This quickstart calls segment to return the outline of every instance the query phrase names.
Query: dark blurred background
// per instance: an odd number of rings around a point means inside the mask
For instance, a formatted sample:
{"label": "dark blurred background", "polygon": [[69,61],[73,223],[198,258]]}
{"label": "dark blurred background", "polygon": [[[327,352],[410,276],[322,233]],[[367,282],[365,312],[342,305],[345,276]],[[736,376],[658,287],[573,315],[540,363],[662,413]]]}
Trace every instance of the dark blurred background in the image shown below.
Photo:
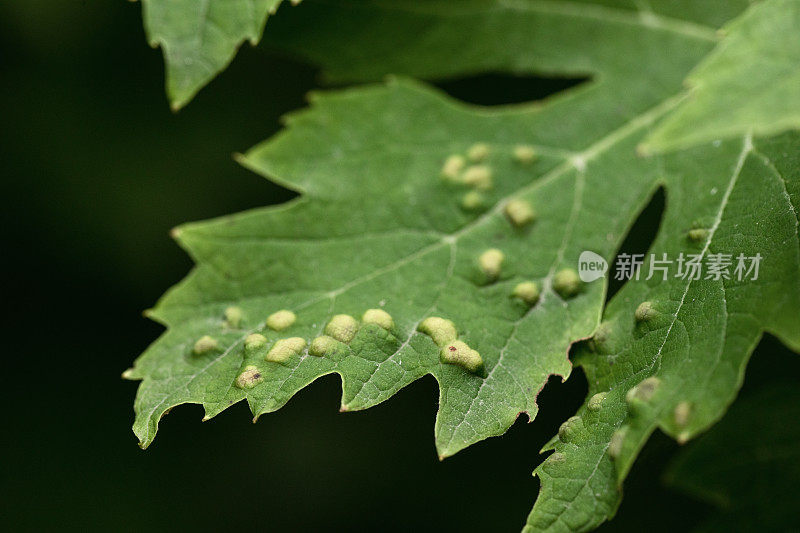
{"label": "dark blurred background", "polygon": [[[539,486],[530,473],[540,460],[537,451],[581,403],[587,387],[580,370],[564,385],[553,379],[540,396],[541,414],[532,425],[520,419],[504,438],[487,440],[440,464],[432,441],[438,391],[432,378],[413,384],[390,401],[367,412],[338,414],[340,383],[329,375],[298,394],[285,408],[254,425],[244,403],[203,424],[200,406],[179,406],[164,421],[152,448],[141,452],[130,429],[136,384],[120,380],[120,374],[162,330],[140,314],[191,268],[191,262],[168,237],[169,229],[178,224],[287,200],[292,194],[237,166],[230,157],[278,131],[280,115],[304,105],[304,93],[319,85],[316,69],[246,45],[229,69],[177,115],[170,112],[164,95],[161,53],[146,46],[138,4],[121,1],[12,0],[0,3],[0,98],[4,252],[3,300],[9,313],[4,326],[2,438],[0,442],[0,528],[8,531],[63,530],[211,531],[237,527],[270,531],[365,530],[518,531],[531,507]],[[660,485],[664,465],[678,447],[659,433],[647,446],[628,483],[619,519],[604,527],[610,531],[641,531],[643,519],[651,531],[687,530],[713,509]],[[440,85],[456,97],[485,104],[538,98],[571,85],[576,81],[484,76]],[[797,358],[769,339],[757,350],[745,390],[758,386],[775,367],[790,368],[781,379],[798,380]],[[657,197],[626,246],[645,249],[664,205]]]}

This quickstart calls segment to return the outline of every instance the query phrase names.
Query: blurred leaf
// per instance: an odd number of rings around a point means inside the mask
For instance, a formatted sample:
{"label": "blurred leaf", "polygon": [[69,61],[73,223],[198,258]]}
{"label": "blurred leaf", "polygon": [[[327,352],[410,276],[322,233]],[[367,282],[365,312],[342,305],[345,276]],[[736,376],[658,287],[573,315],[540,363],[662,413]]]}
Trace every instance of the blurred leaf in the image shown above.
{"label": "blurred leaf", "polygon": [[647,151],[659,151],[679,148],[744,134],[751,131],[761,135],[775,134],[787,129],[800,127],[800,41],[797,37],[797,29],[800,25],[800,0],[768,0],[755,4],[743,15],[723,29],[726,37],[686,80],[690,90],[690,98],[675,110],[645,142],[642,148]]}
{"label": "blurred leaf", "polygon": [[791,531],[800,528],[796,506],[797,487],[800,482],[800,426],[796,422],[800,417],[800,391],[794,386],[782,386],[765,390],[736,402],[718,425],[678,456],[669,469],[666,479],[669,485],[719,506],[719,510],[697,529],[700,531]]}
{"label": "blurred leaf", "polygon": [[275,13],[282,0],[142,0],[144,24],[151,47],[162,47],[166,66],[166,90],[173,109],[179,109],[188,103],[198,91],[229,64],[242,42],[248,40],[253,45],[259,41],[268,15]]}

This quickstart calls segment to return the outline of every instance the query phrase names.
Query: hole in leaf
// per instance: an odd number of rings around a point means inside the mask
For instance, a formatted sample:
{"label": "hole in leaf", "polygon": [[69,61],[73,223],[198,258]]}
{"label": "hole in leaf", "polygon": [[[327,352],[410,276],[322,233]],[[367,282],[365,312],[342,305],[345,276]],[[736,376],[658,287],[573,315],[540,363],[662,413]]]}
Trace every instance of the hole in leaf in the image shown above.
{"label": "hole in leaf", "polygon": [[606,299],[606,304],[620,290],[627,280],[619,280],[615,278],[617,259],[621,254],[646,254],[650,248],[658,233],[664,213],[666,197],[664,188],[660,187],[653,195],[647,205],[638,216],[609,267],[609,284]]}
{"label": "hole in leaf", "polygon": [[575,414],[583,403],[584,399],[588,393],[588,383],[585,373],[581,367],[574,366],[569,378],[562,382],[560,376],[554,375],[550,376],[547,383],[537,397],[539,412],[534,422],[540,435],[546,435],[548,439],[557,432],[560,425],[571,416]]}
{"label": "hole in leaf", "polygon": [[487,106],[523,103],[542,99],[553,94],[569,89],[588,81],[589,77],[577,78],[549,78],[533,76],[518,76],[498,73],[492,74],[479,75],[440,82],[436,84],[439,88],[455,98],[469,103]]}

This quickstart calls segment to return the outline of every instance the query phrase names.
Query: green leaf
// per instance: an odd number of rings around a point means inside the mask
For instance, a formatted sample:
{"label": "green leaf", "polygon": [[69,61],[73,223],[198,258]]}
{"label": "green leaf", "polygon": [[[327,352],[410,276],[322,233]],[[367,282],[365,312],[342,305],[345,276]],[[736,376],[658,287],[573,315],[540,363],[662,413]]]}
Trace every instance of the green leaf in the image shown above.
{"label": "green leaf", "polygon": [[674,111],[645,142],[642,149],[646,151],[660,151],[679,148],[744,134],[751,131],[761,135],[772,135],[791,128],[800,128],[800,41],[797,37],[797,29],[800,25],[800,0],[766,0],[755,4],[743,15],[725,28],[725,38],[714,51],[687,79],[691,97]]}
{"label": "green leaf", "polygon": [[666,480],[669,485],[718,506],[718,511],[700,525],[697,531],[790,531],[797,527],[796,493],[797,481],[800,477],[800,426],[796,422],[800,417],[800,393],[796,386],[771,387],[736,402],[719,424],[678,456],[667,472]]}
{"label": "green leaf", "polygon": [[248,40],[253,45],[259,41],[268,15],[276,11],[282,0],[142,0],[145,29],[151,46],[162,47],[166,66],[166,87],[168,97],[174,110],[179,109],[188,103],[200,89],[229,65],[242,41]]}
{"label": "green leaf", "polygon": [[[381,402],[412,382],[430,373],[441,387],[435,442],[442,457],[507,429],[521,412],[536,416],[536,395],[551,374],[569,375],[569,346],[600,329],[607,337],[577,348],[573,363],[583,365],[593,394],[606,392],[604,402],[593,399],[550,445],[557,451],[538,470],[543,488],[528,522],[528,530],[587,530],[612,516],[620,500],[620,485],[647,436],[658,426],[681,439],[690,438],[719,419],[739,388],[744,364],[761,332],[768,330],[799,351],[800,271],[797,208],[800,186],[797,134],[771,139],[750,136],[647,159],[635,152],[654,124],[682,102],[682,79],[716,44],[714,24],[733,12],[733,2],[717,7],[654,2],[654,11],[638,12],[627,1],[580,5],[568,2],[469,2],[402,2],[304,3],[303,21],[329,23],[307,37],[306,55],[326,64],[330,76],[374,77],[385,69],[428,75],[438,61],[445,76],[491,69],[590,75],[594,81],[542,104],[489,110],[463,105],[411,81],[392,79],[384,85],[313,95],[311,109],[289,116],[286,131],[242,156],[243,164],[302,195],[291,203],[179,228],[176,237],[198,263],[192,274],[161,300],[151,315],[169,328],[125,376],[144,380],[137,395],[135,431],[144,447],[153,441],[160,418],[175,404],[201,403],[209,418],[245,398],[256,416],[281,408],[301,387],[330,372],[343,376],[343,410],[364,409]],[[603,312],[606,280],[583,284],[571,295],[561,271],[576,268],[580,253],[589,249],[610,261],[642,208],[659,187],[665,187],[668,207],[653,252],[762,255],[760,278],[754,282],[668,279],[630,281]],[[310,343],[336,314],[356,316],[376,307],[392,314],[393,327],[363,324],[353,340],[316,357],[304,350],[282,362],[266,361],[264,352],[279,339],[299,337]],[[443,363],[435,340],[417,328],[432,315],[454,321],[460,339],[481,354],[484,370]],[[494,186],[480,191],[440,175],[448,157],[467,154],[478,143],[488,146]],[[512,200],[523,200],[538,213],[534,221],[517,228],[504,212]],[[654,374],[660,383],[650,401],[625,402],[625,392]],[[488,249],[501,249],[506,259],[495,277],[480,270],[479,257]],[[283,308],[296,313],[296,323],[280,333],[265,327],[268,315]],[[532,307],[513,295],[519,282],[536,281],[541,296]],[[254,331],[265,335],[264,349],[244,350],[245,338]],[[513,155],[520,144],[532,148],[539,158],[525,165]],[[615,462],[606,452],[619,428],[626,428]],[[686,401],[686,422],[676,427],[673,410]],[[644,300],[653,304],[640,323],[633,317]],[[367,60],[349,60],[359,47]]]}
{"label": "green leaf", "polygon": [[[800,199],[800,160],[796,157],[799,135],[793,134],[773,140],[744,140],[680,153],[662,160],[668,203],[658,236],[650,251],[657,257],[678,257],[680,253],[763,255],[758,281],[668,279],[629,281],[609,304],[594,339],[577,354],[574,362],[584,367],[590,386],[589,399],[573,423],[569,438],[554,441],[550,446],[560,461],[546,460],[537,470],[544,487],[528,521],[532,530],[561,529],[564,524],[574,529],[587,529],[613,514],[619,502],[619,488],[643,444],[656,427],[685,442],[721,418],[741,384],[748,357],[765,329],[775,334],[794,350],[800,349],[800,281],[800,249],[797,212]],[[700,226],[707,230],[700,241],[690,238],[690,231]],[[651,313],[636,313],[642,302],[651,302]],[[656,385],[651,395],[646,392],[648,384]],[[639,385],[639,394],[629,392]]]}

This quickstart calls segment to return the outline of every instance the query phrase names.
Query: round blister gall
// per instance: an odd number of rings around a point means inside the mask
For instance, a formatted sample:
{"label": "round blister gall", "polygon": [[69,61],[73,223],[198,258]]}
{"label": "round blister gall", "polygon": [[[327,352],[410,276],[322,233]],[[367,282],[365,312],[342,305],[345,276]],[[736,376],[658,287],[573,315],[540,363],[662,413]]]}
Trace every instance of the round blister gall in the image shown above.
{"label": "round blister gall", "polygon": [[553,290],[563,298],[567,299],[576,295],[580,291],[582,283],[578,274],[575,270],[567,268],[559,271],[553,278]]}
{"label": "round blister gall", "polygon": [[362,315],[362,321],[365,323],[375,324],[388,331],[392,331],[394,328],[394,321],[390,314],[381,309],[369,309]]}
{"label": "round blister gall", "polygon": [[342,314],[334,316],[327,325],[325,329],[325,334],[345,344],[349,344],[355,336],[358,330],[358,321],[350,315]]}
{"label": "round blister gall", "polygon": [[229,328],[236,329],[238,328],[241,322],[243,315],[242,309],[238,307],[233,306],[225,309],[224,315],[226,324]]}
{"label": "round blister gall", "polygon": [[268,353],[265,358],[268,361],[281,363],[286,361],[294,355],[300,354],[306,345],[305,339],[297,337],[293,337],[291,338],[278,340]]}
{"label": "round blister gall", "polygon": [[539,299],[540,293],[538,285],[535,282],[529,281],[527,282],[523,282],[517,285],[514,289],[512,295],[520,299],[528,305],[531,306],[535,305]]}
{"label": "round blister gall", "polygon": [[483,165],[476,165],[468,168],[463,175],[463,182],[467,185],[482,190],[486,190],[491,189],[493,184],[492,179],[492,172],[489,166]]}
{"label": "round blister gall", "polygon": [[471,348],[464,342],[456,340],[442,347],[440,351],[440,358],[441,362],[460,366],[473,373],[480,373],[483,369],[483,361],[479,353]]}
{"label": "round blister gall", "polygon": [[196,341],[193,347],[193,352],[198,355],[205,354],[217,350],[219,346],[217,340],[207,335],[202,337]]}
{"label": "round blister gall", "polygon": [[530,203],[526,201],[517,199],[512,199],[504,206],[504,212],[509,221],[516,227],[522,227],[532,223],[535,219],[536,215],[534,210]]}
{"label": "round blister gall", "polygon": [[423,333],[429,335],[438,346],[442,346],[457,339],[457,331],[453,322],[449,320],[439,317],[429,317],[420,323],[418,330]]}
{"label": "round blister gall", "polygon": [[640,304],[635,311],[635,318],[637,322],[645,322],[650,320],[656,316],[657,312],[653,306],[652,302],[646,301]]}
{"label": "round blister gall", "polygon": [[502,264],[505,258],[505,256],[503,252],[497,249],[488,249],[479,256],[478,261],[480,267],[484,274],[491,280],[495,279],[500,275]]}
{"label": "round blister gall", "polygon": [[286,310],[281,310],[272,314],[266,319],[266,326],[275,331],[281,331],[287,329],[295,323],[296,319],[296,315],[292,311]]}
{"label": "round blister gall", "polygon": [[450,155],[445,162],[442,168],[441,173],[442,177],[451,181],[457,181],[460,177],[462,171],[466,164],[464,157],[457,155]]}
{"label": "round blister gall", "polygon": [[257,333],[248,335],[245,339],[244,343],[246,351],[255,351],[265,346],[267,342],[266,336]]}
{"label": "round blister gall", "polygon": [[321,357],[335,352],[340,345],[338,341],[330,336],[325,335],[315,338],[312,342],[309,348],[309,354],[315,356]]}
{"label": "round blister gall", "polygon": [[519,145],[514,148],[513,155],[515,160],[519,163],[523,165],[527,165],[533,163],[537,159],[537,155],[536,151],[533,147],[525,145]]}
{"label": "round blister gall", "polygon": [[603,392],[602,393],[598,393],[592,396],[589,401],[587,405],[587,409],[592,412],[596,412],[600,411],[607,395],[607,393]]}
{"label": "round blister gall", "polygon": [[473,162],[482,162],[489,156],[490,152],[490,148],[487,144],[483,143],[477,143],[469,148],[468,153],[468,158]]}
{"label": "round blister gall", "polygon": [[253,366],[247,366],[239,375],[236,379],[236,386],[241,389],[251,389],[264,380],[263,377],[257,367]]}

